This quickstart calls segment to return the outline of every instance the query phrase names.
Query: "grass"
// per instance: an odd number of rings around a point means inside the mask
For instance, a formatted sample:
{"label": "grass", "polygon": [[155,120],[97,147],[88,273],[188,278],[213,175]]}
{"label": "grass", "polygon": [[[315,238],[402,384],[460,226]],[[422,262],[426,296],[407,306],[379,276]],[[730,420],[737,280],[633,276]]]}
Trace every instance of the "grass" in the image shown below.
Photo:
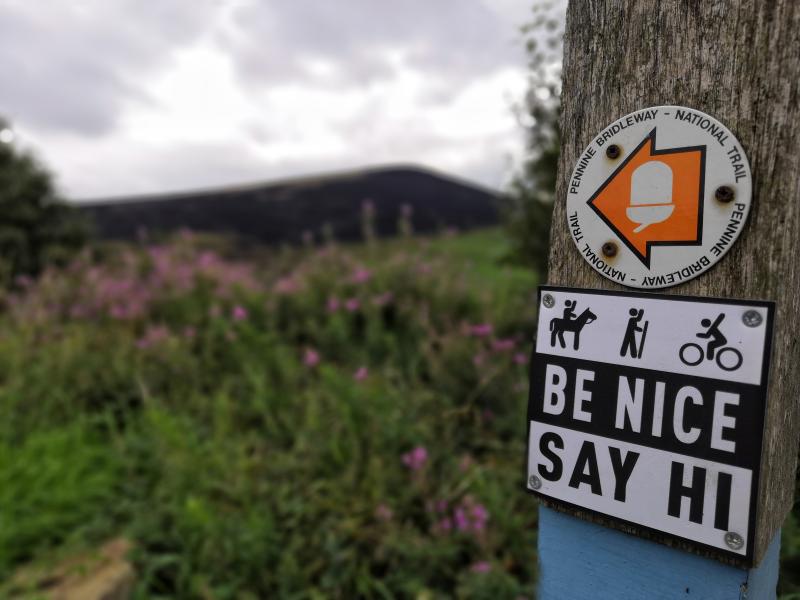
{"label": "grass", "polygon": [[[528,358],[535,325],[534,278],[526,270],[506,264],[507,242],[499,229],[465,234],[283,251],[242,262],[216,242],[190,237],[147,248],[107,247],[93,249],[66,271],[50,273],[5,300],[0,337],[0,577],[7,578],[25,565],[51,563],[121,535],[133,540],[137,598],[416,598],[532,598],[536,579],[536,507],[522,490]],[[782,591],[785,599],[798,597],[798,520],[795,514],[784,529]]]}
{"label": "grass", "polygon": [[81,550],[121,534],[133,539],[138,598],[482,598],[531,596],[535,577],[535,505],[519,490],[524,447],[526,358],[534,317],[530,302],[536,281],[522,269],[492,266],[506,244],[498,230],[450,238],[420,239],[275,253],[255,263],[241,263],[191,238],[143,250],[124,247],[87,255],[67,272],[50,273],[22,293],[8,298],[0,345],[0,460],[3,488],[0,492],[0,573],[7,576],[26,563]]}

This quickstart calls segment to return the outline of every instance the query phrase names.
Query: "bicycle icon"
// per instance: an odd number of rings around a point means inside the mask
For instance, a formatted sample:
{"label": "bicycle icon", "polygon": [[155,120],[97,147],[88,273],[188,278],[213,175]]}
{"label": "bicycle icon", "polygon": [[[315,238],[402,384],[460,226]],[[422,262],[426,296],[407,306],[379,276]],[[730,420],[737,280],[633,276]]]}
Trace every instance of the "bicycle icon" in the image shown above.
{"label": "bicycle icon", "polygon": [[[742,354],[736,349],[732,347],[722,347],[716,354],[714,359],[717,365],[722,369],[726,371],[733,371],[739,368],[743,361]],[[680,347],[679,356],[682,362],[688,366],[698,366],[706,357],[705,352],[699,344],[690,342]]]}
{"label": "bicycle icon", "polygon": [[705,351],[699,343],[689,342],[681,346],[679,352],[679,359],[688,366],[696,366],[705,360],[715,361],[719,368],[725,371],[734,371],[742,365],[743,357],[740,351],[730,346],[723,346],[727,343],[727,339],[718,327],[724,319],[725,314],[721,313],[713,322],[709,319],[702,319],[701,324],[706,330],[697,334],[697,337],[709,340]]}

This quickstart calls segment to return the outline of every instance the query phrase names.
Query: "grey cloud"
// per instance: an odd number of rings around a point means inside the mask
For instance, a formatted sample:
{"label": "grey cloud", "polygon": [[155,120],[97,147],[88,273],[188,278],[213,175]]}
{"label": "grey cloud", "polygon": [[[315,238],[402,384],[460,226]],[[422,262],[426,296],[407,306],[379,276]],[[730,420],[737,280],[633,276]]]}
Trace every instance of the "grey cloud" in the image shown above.
{"label": "grey cloud", "polygon": [[408,0],[391,4],[372,0],[350,0],[335,2],[321,0],[257,1],[240,7],[234,15],[234,29],[219,27],[225,6],[222,0],[161,0],[152,3],[139,0],[100,0],[35,2],[6,0],[0,3],[0,60],[6,76],[0,95],[0,113],[37,130],[65,131],[97,136],[112,129],[126,102],[147,102],[146,78],[169,61],[173,51],[212,31],[247,83],[274,85],[289,82],[303,85],[313,76],[305,70],[305,60],[323,59],[333,64],[337,71],[325,81],[314,80],[314,85],[362,85],[394,77],[393,66],[386,61],[385,51],[401,50],[409,63],[431,77],[424,101],[445,101],[466,78],[474,78],[505,64],[520,65],[522,51],[514,24],[509,23],[506,14],[488,8],[493,0]]}
{"label": "grey cloud", "polygon": [[[518,0],[402,0],[393,3],[371,0],[255,0],[236,9],[228,26],[226,0],[0,0],[0,59],[5,75],[0,92],[0,113],[29,130],[42,141],[63,132],[102,138],[98,143],[115,143],[113,131],[127,104],[154,102],[147,94],[149,79],[161,68],[167,67],[175,52],[200,39],[213,42],[233,63],[244,87],[288,84],[347,91],[393,79],[397,74],[386,53],[397,51],[423,76],[417,107],[444,107],[470,83],[480,82],[484,76],[504,67],[523,68],[524,52],[518,29],[526,11],[508,9]],[[246,150],[252,144],[268,146],[270,141],[285,134],[285,122],[255,120],[244,139],[233,139],[223,144],[195,145],[176,142],[167,150],[144,153],[134,145],[114,155],[125,158],[124,164],[104,165],[102,174],[75,170],[67,178],[79,196],[95,196],[108,190],[151,191],[198,187],[341,168],[370,162],[418,157],[430,149],[451,147],[452,141],[424,129],[424,119],[406,119],[403,123],[387,119],[385,99],[381,95],[351,122],[343,118],[336,128],[351,148],[344,156],[296,158],[270,162]],[[479,178],[496,179],[501,166],[492,158],[469,167]],[[321,75],[307,69],[307,62],[321,58],[335,67],[331,75]],[[313,132],[302,130],[303,137],[313,138]]]}
{"label": "grey cloud", "polygon": [[170,52],[204,31],[213,15],[214,3],[210,0],[144,2],[133,0],[106,2],[100,1],[82,4],[50,2],[47,6],[37,3],[6,3],[0,5],[0,55],[5,75],[0,101],[0,109],[7,117],[37,129],[99,134],[112,128],[124,102],[132,100],[147,101],[142,84],[149,70],[168,59]]}
{"label": "grey cloud", "polygon": [[367,0],[349,0],[345,2],[327,2],[316,0],[294,0],[286,3],[254,3],[240,9],[236,17],[239,35],[229,35],[225,42],[234,48],[234,53],[247,79],[269,83],[288,78],[296,78],[303,73],[304,59],[324,59],[338,65],[340,80],[365,84],[392,75],[392,67],[385,58],[384,51],[402,50],[411,66],[446,80],[462,80],[466,77],[476,77],[504,65],[520,63],[522,50],[514,27],[480,0],[412,0],[390,3]]}

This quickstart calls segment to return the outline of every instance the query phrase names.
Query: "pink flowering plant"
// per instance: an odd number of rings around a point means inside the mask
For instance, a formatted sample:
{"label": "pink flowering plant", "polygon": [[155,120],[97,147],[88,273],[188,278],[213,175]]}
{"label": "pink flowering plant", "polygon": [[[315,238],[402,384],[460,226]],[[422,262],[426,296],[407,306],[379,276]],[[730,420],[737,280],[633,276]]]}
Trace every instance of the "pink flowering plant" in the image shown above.
{"label": "pink flowering plant", "polygon": [[[526,373],[535,316],[528,301],[536,283],[525,270],[498,266],[487,249],[504,247],[499,232],[416,238],[378,241],[372,228],[381,217],[378,198],[364,204],[368,245],[313,244],[325,237],[314,232],[300,248],[244,256],[224,240],[187,234],[155,244],[98,245],[65,268],[22,283],[0,305],[0,465],[6,465],[0,504],[9,525],[0,529],[0,580],[55,550],[127,535],[135,549],[137,597],[303,597],[312,588],[319,597],[532,597],[535,583],[535,502],[521,490],[519,462],[523,455]],[[411,223],[415,212],[407,207],[399,215]]]}

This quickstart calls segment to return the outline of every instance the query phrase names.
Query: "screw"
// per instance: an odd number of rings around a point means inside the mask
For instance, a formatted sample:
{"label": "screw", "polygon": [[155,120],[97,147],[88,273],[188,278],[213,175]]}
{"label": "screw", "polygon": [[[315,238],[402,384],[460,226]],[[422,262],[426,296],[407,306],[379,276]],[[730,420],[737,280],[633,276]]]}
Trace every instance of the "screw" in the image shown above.
{"label": "screw", "polygon": [[529,478],[529,486],[532,488],[537,490],[541,488],[542,483],[539,477],[535,475],[531,475]]}
{"label": "screw", "polygon": [[715,198],[719,201],[725,203],[729,203],[734,199],[735,195],[734,190],[730,186],[725,185],[718,187],[715,191]]}
{"label": "screw", "polygon": [[742,320],[745,325],[749,327],[755,327],[759,326],[762,322],[762,316],[760,312],[751,309],[746,311],[742,316]]}
{"label": "screw", "polygon": [[618,251],[617,243],[610,241],[603,244],[602,249],[602,253],[607,257],[615,257]]}
{"label": "screw", "polygon": [[550,294],[547,293],[543,295],[542,300],[543,305],[547,308],[551,308],[555,305],[555,301],[554,297]]}
{"label": "screw", "polygon": [[727,546],[734,550],[738,550],[743,547],[744,543],[742,536],[737,533],[733,532],[727,532],[724,537],[724,540]]}
{"label": "screw", "polygon": [[617,144],[612,144],[606,149],[606,154],[609,159],[614,159],[618,158],[621,154],[621,149]]}

